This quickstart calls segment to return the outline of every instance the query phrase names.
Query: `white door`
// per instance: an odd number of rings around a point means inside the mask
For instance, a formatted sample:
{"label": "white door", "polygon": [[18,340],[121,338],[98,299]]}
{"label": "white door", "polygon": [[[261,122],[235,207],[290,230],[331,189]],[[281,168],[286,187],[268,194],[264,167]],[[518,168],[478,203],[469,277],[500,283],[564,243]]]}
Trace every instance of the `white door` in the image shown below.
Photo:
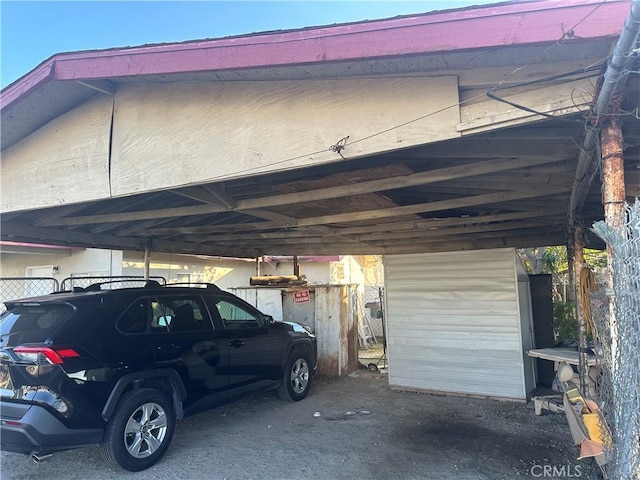
{"label": "white door", "polygon": [[[52,281],[46,281],[28,280],[25,281],[24,294],[25,297],[29,297],[42,295],[50,293],[51,285]],[[45,265],[43,266],[35,266],[27,267],[25,276],[29,278],[40,277],[51,278],[53,274],[53,265]]]}

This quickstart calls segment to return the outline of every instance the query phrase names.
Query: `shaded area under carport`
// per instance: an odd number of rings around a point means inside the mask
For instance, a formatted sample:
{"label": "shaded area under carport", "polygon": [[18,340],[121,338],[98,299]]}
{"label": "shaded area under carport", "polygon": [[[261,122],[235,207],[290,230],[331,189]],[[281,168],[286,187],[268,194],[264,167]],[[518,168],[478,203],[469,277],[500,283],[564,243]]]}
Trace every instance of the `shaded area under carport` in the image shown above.
{"label": "shaded area under carport", "polygon": [[[283,402],[271,391],[178,422],[173,442],[164,458],[152,468],[135,474],[136,480],[159,479],[329,479],[488,479],[541,478],[545,470],[583,479],[598,479],[597,468],[592,460],[578,461],[565,418],[558,414],[535,416],[532,405],[491,400],[441,396],[390,390],[385,374],[360,371],[350,376],[339,378],[318,377],[308,398],[298,403]],[[97,446],[59,454],[47,462],[36,466],[28,457],[2,453],[2,475],[13,480],[44,478],[84,479],[119,479],[124,473],[112,470],[102,462]]]}

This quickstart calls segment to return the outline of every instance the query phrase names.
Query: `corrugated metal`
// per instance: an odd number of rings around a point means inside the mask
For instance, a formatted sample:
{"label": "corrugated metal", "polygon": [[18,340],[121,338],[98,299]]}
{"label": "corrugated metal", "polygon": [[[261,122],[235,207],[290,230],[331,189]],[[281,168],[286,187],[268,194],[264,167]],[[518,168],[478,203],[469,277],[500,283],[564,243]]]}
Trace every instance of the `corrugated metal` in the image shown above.
{"label": "corrugated metal", "polygon": [[391,385],[430,390],[518,398],[525,398],[523,375],[523,357],[517,287],[516,256],[513,249],[385,256],[387,326],[388,334],[389,378]]}
{"label": "corrugated metal", "polygon": [[348,374],[357,369],[357,344],[356,339],[358,319],[358,314],[355,310],[357,290],[354,286],[348,285],[315,286],[315,301],[316,335],[318,350],[318,374],[326,376],[340,376]]}

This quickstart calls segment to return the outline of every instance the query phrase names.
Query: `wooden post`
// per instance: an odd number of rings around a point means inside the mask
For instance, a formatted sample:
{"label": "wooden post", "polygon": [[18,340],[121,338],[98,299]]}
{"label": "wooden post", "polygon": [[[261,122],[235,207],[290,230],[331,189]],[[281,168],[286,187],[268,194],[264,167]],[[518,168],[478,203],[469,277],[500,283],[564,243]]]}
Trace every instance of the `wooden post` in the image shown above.
{"label": "wooden post", "polygon": [[614,115],[611,122],[603,128],[601,133],[602,153],[603,188],[603,200],[606,225],[620,233],[624,227],[624,211],[625,193],[623,147],[623,136],[619,118],[618,116]]}
{"label": "wooden post", "polygon": [[[603,201],[606,225],[618,233],[622,233],[625,223],[624,212],[625,192],[623,146],[623,135],[618,115],[613,115],[609,124],[603,127],[601,132],[603,184]],[[612,253],[610,248],[607,244],[607,257],[608,261],[607,276],[607,294],[609,298],[609,329],[611,341],[611,351],[612,359],[616,358],[618,341],[616,324]],[[614,113],[619,113],[619,101],[614,106]],[[612,371],[616,365],[612,361]]]}
{"label": "wooden post", "polygon": [[583,307],[584,303],[583,295],[587,293],[579,286],[580,273],[585,266],[584,255],[584,250],[582,242],[583,231],[581,227],[576,227],[574,231],[574,243],[573,247],[574,259],[574,286],[576,305],[576,313],[578,324],[578,347],[579,367],[580,389],[583,395],[587,395],[588,379],[587,338],[587,330],[585,313]]}
{"label": "wooden post", "polygon": [[300,278],[300,269],[297,255],[294,255],[293,258],[293,275],[299,278]]}
{"label": "wooden post", "polygon": [[144,280],[147,281],[149,280],[150,262],[150,241],[149,241],[145,243],[144,256]]}
{"label": "wooden post", "polygon": [[567,282],[568,288],[565,289],[565,295],[564,300],[567,302],[576,302],[576,293],[575,266],[575,256],[574,245],[575,231],[571,230],[571,235],[567,243]]}

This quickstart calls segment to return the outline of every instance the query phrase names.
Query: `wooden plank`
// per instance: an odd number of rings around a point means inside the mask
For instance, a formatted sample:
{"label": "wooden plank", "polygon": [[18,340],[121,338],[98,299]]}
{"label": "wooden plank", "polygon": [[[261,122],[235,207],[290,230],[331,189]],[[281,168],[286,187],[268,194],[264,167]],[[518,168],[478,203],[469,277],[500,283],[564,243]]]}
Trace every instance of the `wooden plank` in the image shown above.
{"label": "wooden plank", "polygon": [[109,141],[111,117],[113,104],[112,99],[104,96],[99,96],[52,121],[32,134],[28,138],[2,151],[2,174],[0,179],[1,197],[1,211],[6,212],[48,207],[107,198],[110,196],[109,181]]}
{"label": "wooden plank", "polygon": [[26,238],[40,243],[63,244],[92,247],[99,245],[103,248],[128,249],[139,250],[145,248],[141,239],[124,238],[119,236],[101,235],[83,232],[36,227],[12,223],[3,224],[1,233],[3,239],[12,240],[15,238]]}
{"label": "wooden plank", "polygon": [[382,248],[383,254],[400,254],[455,251],[480,250],[498,248],[502,248],[506,246],[517,248],[527,248],[540,244],[561,246],[567,242],[566,233],[560,233],[546,234],[541,232],[536,236],[512,236],[508,237],[508,242],[506,237],[499,237],[487,239],[462,238],[456,239],[450,239],[432,242],[424,242],[411,245],[389,246]]}
{"label": "wooden plank", "polygon": [[[530,158],[526,157],[521,159],[507,159],[491,160],[451,167],[386,179],[368,181],[347,186],[331,187],[304,192],[297,192],[253,199],[237,200],[234,210],[238,211],[308,202],[333,198],[350,196],[360,193],[380,191],[440,182],[447,180],[545,164],[555,162],[553,158],[546,157],[542,158],[538,157]],[[54,219],[41,223],[46,226],[80,225],[103,222],[136,221],[148,219],[207,214],[230,210],[224,206],[211,204],[204,205],[132,212],[84,216],[62,219]],[[287,220],[286,224],[297,225]]]}
{"label": "wooden plank", "polygon": [[348,136],[342,156],[352,158],[458,137],[455,126],[459,123],[457,78],[450,76],[429,78],[356,79],[311,81],[196,83],[121,86],[116,96],[116,113],[113,131],[113,192],[115,196],[248,176],[262,173],[345,160],[329,148]]}
{"label": "wooden plank", "polygon": [[524,108],[557,116],[561,116],[588,110],[592,100],[592,96],[583,92],[593,92],[592,79],[581,79],[560,84],[556,83],[535,88],[528,87],[526,92],[521,89],[508,89],[495,91],[496,96],[504,98],[513,103],[525,107],[520,108],[483,96],[473,98],[484,98],[484,101],[477,103],[465,102],[461,107],[461,122],[457,127],[459,131],[465,134],[476,134],[480,132],[529,122],[535,119],[540,120],[546,117],[525,110]]}
{"label": "wooden plank", "polygon": [[302,226],[348,222],[395,217],[402,215],[433,212],[466,207],[477,205],[494,204],[512,200],[518,200],[566,192],[567,188],[562,188],[538,190],[534,189],[500,192],[441,201],[432,202],[372,211],[356,212],[299,219],[297,225]]}
{"label": "wooden plank", "polygon": [[345,227],[340,230],[343,235],[364,234],[378,232],[396,232],[401,234],[405,231],[428,229],[426,230],[465,225],[474,225],[494,222],[532,218],[549,215],[549,212],[516,212],[512,213],[444,218],[435,217],[430,219],[404,222],[394,222],[379,224],[354,227]]}

